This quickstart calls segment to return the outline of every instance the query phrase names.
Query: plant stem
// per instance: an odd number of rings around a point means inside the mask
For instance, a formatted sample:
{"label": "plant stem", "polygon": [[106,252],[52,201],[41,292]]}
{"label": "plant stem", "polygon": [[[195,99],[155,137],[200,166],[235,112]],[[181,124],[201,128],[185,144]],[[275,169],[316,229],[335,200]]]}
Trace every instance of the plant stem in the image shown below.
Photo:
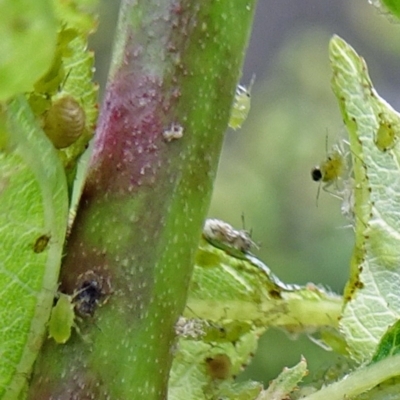
{"label": "plant stem", "polygon": [[103,399],[165,399],[174,345],[174,325],[184,307],[195,254],[202,226],[209,204],[224,132],[229,118],[230,107],[240,72],[252,22],[255,0],[221,0],[141,1],[125,0],[122,5],[112,67],[98,128],[95,145],[75,224],[68,242],[61,278],[61,290],[71,294],[78,289],[82,276],[89,271],[108,287],[109,302],[95,311],[95,317],[79,323],[85,341],[76,335],[65,345],[56,345],[48,340],[37,363],[29,395],[30,399],[56,398]]}

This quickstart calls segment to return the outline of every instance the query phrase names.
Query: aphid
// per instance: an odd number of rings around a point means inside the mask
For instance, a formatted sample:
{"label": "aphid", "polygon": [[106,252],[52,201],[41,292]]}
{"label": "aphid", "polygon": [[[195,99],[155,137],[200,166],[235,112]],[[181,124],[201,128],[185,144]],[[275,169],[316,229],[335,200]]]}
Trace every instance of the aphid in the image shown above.
{"label": "aphid", "polygon": [[85,112],[80,104],[70,95],[66,95],[53,102],[49,110],[45,113],[43,130],[57,149],[66,148],[75,142],[82,134],[85,127],[86,117]]}
{"label": "aphid", "polygon": [[229,342],[234,343],[238,341],[242,335],[243,335],[251,328],[249,324],[241,322],[239,323],[236,321],[225,321],[223,325],[219,325],[218,323],[209,323],[205,334],[203,338],[204,342],[211,342],[216,343],[220,342],[224,343]]}
{"label": "aphid", "polygon": [[[350,171],[347,158],[349,153],[344,151],[344,144],[348,145],[348,143],[343,140],[333,145],[331,151],[328,152],[328,138],[326,135],[326,152],[327,156],[325,160],[311,169],[311,177],[313,181],[320,183],[317,193],[316,199],[317,205],[321,186],[322,185],[323,190],[330,193],[336,198],[343,199],[342,191],[343,187],[339,187],[338,182],[341,181],[343,186],[343,179],[348,180],[350,176]],[[334,183],[336,187],[333,191],[328,190]]]}
{"label": "aphid", "polygon": [[336,147],[319,166],[315,166],[311,171],[311,175],[313,180],[317,182],[321,181],[325,183],[325,188],[329,186],[342,176],[345,169],[345,160],[344,156],[341,151]]}
{"label": "aphid", "polygon": [[[343,178],[348,179],[350,175],[350,171],[347,158],[349,153],[344,151],[344,145],[348,145],[347,141],[343,140],[333,145],[331,151],[328,153],[328,138],[326,135],[326,151],[327,157],[321,164],[312,168],[311,175],[313,181],[323,183],[322,189],[328,192],[328,188],[334,184],[335,184],[337,189],[333,192],[331,192],[335,197],[342,198],[340,189],[337,184]],[[319,185],[317,195],[317,203],[319,198],[320,186]]]}
{"label": "aphid", "polygon": [[238,250],[244,253],[248,252],[252,247],[256,247],[256,245],[251,239],[250,235],[247,231],[243,230],[237,230],[227,223],[217,219],[207,219],[204,226],[203,231],[203,235],[205,239],[213,243],[217,242]]}
{"label": "aphid", "polygon": [[384,115],[382,113],[378,115],[380,124],[375,136],[375,140],[374,141],[379,150],[385,152],[393,148],[396,144],[397,140],[397,136],[395,126],[390,122],[386,120]]}
{"label": "aphid", "polygon": [[230,358],[225,354],[217,354],[212,357],[207,357],[205,360],[207,373],[211,376],[212,379],[228,379],[231,375],[232,364]]}
{"label": "aphid", "polygon": [[247,89],[243,85],[238,85],[236,91],[234,101],[232,106],[231,113],[228,126],[235,130],[240,128],[246,119],[250,110],[251,89],[255,79],[254,74]]}
{"label": "aphid", "polygon": [[[341,201],[341,214],[353,223],[355,217],[354,213],[355,199],[355,195],[354,190],[357,189],[354,178],[352,174],[351,160],[349,158],[350,151],[345,152],[343,144],[348,146],[350,144],[344,140],[340,143],[335,145],[325,160],[318,166],[314,167],[311,171],[312,179],[317,182],[324,183],[323,189]],[[356,157],[362,163],[364,162],[353,152],[353,157]],[[332,190],[328,188],[334,184],[335,184],[335,188]],[[320,188],[318,187],[317,200],[318,201],[319,192]]]}
{"label": "aphid", "polygon": [[49,337],[52,337],[57,343],[62,344],[66,343],[69,339],[71,335],[72,331],[72,327],[76,327],[75,322],[75,314],[74,310],[73,297],[69,295],[63,293],[59,293],[57,302],[52,309],[48,327],[49,333]]}
{"label": "aphid", "polygon": [[40,253],[44,251],[47,247],[48,244],[50,240],[50,237],[51,236],[43,234],[45,235],[41,235],[35,242],[33,246],[33,249],[35,253]]}
{"label": "aphid", "polygon": [[51,337],[58,343],[62,344],[67,342],[71,336],[73,327],[80,334],[80,330],[75,321],[82,318],[93,317],[97,307],[105,303],[111,291],[109,282],[92,271],[89,271],[78,277],[79,286],[72,295],[61,293],[57,295],[58,299],[52,310],[49,322],[49,337]]}

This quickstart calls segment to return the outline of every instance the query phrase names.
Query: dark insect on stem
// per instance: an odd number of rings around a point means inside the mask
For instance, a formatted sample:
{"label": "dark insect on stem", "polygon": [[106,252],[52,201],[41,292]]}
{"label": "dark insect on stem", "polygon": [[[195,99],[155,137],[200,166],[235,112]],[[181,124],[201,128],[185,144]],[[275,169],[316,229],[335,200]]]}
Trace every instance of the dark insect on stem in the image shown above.
{"label": "dark insect on stem", "polygon": [[107,301],[109,296],[111,293],[111,289],[109,281],[103,277],[101,277],[92,271],[89,271],[79,277],[78,278],[78,285],[73,295],[73,301],[76,313],[82,317],[93,317],[94,314],[97,307],[102,305]]}

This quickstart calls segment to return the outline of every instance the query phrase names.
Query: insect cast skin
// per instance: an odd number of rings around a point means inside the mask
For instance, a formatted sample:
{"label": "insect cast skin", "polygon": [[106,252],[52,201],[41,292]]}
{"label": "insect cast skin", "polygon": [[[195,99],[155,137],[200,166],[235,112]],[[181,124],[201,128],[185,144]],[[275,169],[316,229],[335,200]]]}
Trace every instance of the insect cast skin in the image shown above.
{"label": "insect cast skin", "polygon": [[225,245],[233,248],[241,252],[245,253],[249,251],[253,247],[257,247],[255,243],[251,239],[250,235],[247,231],[243,230],[238,230],[234,229],[231,225],[227,223],[217,219],[207,219],[204,226],[203,231],[203,236],[208,240],[215,241]]}

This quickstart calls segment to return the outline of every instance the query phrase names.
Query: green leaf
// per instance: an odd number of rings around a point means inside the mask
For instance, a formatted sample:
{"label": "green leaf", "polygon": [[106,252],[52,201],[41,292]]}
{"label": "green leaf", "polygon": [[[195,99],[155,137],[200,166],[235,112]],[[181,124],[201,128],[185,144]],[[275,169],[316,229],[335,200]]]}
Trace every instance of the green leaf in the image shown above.
{"label": "green leaf", "polygon": [[374,91],[364,60],[346,43],[336,35],[330,42],[330,57],[333,73],[332,86],[339,102],[343,118],[349,132],[350,145],[353,161],[354,182],[351,186],[354,194],[355,232],[355,248],[351,264],[351,276],[345,292],[346,303],[341,321],[341,329],[345,336],[351,356],[358,361],[370,361],[382,337],[388,328],[397,321],[400,311],[400,223],[400,170],[399,166],[400,154],[399,139],[400,131],[400,116]]}
{"label": "green leaf", "polygon": [[199,400],[213,398],[254,400],[262,389],[262,385],[255,382],[247,382],[239,384],[234,384],[233,377],[238,374],[244,364],[248,364],[250,356],[256,351],[258,337],[262,331],[252,330],[234,341],[225,343],[205,342],[201,340],[181,338],[178,342],[169,381],[168,400],[174,400],[197,399]]}
{"label": "green leaf", "polygon": [[[222,395],[222,387],[214,382],[210,387],[210,378],[207,374],[207,360],[213,360],[213,355],[228,356],[232,372],[226,376],[225,380],[237,374],[239,367],[248,361],[250,354],[254,353],[258,336],[270,326],[277,326],[286,329],[290,332],[311,332],[329,326],[335,331],[342,304],[341,297],[309,284],[305,287],[284,284],[260,261],[245,250],[252,243],[247,233],[233,229],[229,224],[216,220],[207,220],[196,257],[185,315],[196,320],[186,319],[180,320],[178,332],[181,336],[171,375],[169,397],[178,400],[188,398],[207,399],[207,389],[213,388],[211,398],[240,399],[238,390],[231,388],[231,394]],[[280,399],[279,395],[290,393],[306,372],[306,364],[304,360],[291,370],[285,370],[264,396],[275,396]],[[242,393],[245,399],[254,399],[257,394],[253,390],[260,387],[253,382],[246,382],[252,389]]]}
{"label": "green leaf", "polygon": [[93,5],[89,6],[82,3],[66,2],[54,0],[54,5],[59,22],[59,28],[57,44],[54,53],[53,62],[44,76],[35,83],[35,90],[28,95],[29,102],[45,131],[47,130],[49,116],[56,105],[68,99],[76,104],[83,117],[76,117],[76,111],[72,109],[72,112],[65,108],[56,114],[60,120],[59,125],[64,128],[48,134],[51,138],[68,133],[68,128],[74,132],[78,120],[78,126],[83,119],[83,127],[72,144],[57,151],[66,171],[68,183],[71,189],[76,174],[77,160],[86,149],[89,141],[93,137],[98,115],[97,97],[98,91],[98,85],[93,83],[94,61],[93,53],[87,49],[88,35],[95,30],[97,23],[93,10]]}
{"label": "green leaf", "polygon": [[377,5],[379,8],[383,8],[387,10],[392,14],[398,18],[400,18],[400,1],[398,0],[375,0],[373,3]]}
{"label": "green leaf", "polygon": [[258,326],[264,327],[273,326],[286,328],[292,332],[310,331],[325,326],[337,327],[342,305],[342,298],[334,293],[330,293],[321,288],[311,284],[304,287],[297,285],[287,285],[282,282],[259,260],[250,254],[244,253],[235,248],[227,248],[226,243],[210,243],[202,238],[196,256],[195,267],[193,272],[185,316],[192,318],[200,318],[217,322],[225,320],[232,320],[242,324],[250,321]]}
{"label": "green leaf", "polygon": [[[400,355],[396,355],[357,369],[348,374],[341,380],[330,385],[325,386],[311,394],[300,398],[304,400],[341,400],[349,398],[354,399],[368,399],[375,400],[380,397],[374,397],[375,394],[379,394],[380,390],[378,385],[391,378],[398,376],[400,369]],[[398,399],[398,391],[394,397],[382,397],[385,399]],[[389,389],[385,390],[387,394],[394,393]],[[370,389],[371,391],[371,397],[368,396]],[[366,394],[360,397],[355,397],[362,394]]]}
{"label": "green leaf", "polygon": [[0,101],[5,100],[19,93],[32,90],[34,82],[44,74],[51,64],[55,48],[57,35],[57,28],[52,5],[50,0],[19,0],[15,1],[0,1],[0,35],[1,39],[0,50]]}
{"label": "green leaf", "polygon": [[292,391],[296,389],[296,386],[308,373],[306,360],[302,357],[300,362],[293,367],[289,368],[285,367],[278,377],[271,382],[267,390],[263,391],[257,399],[258,400],[279,400],[287,398]]}
{"label": "green leaf", "polygon": [[66,227],[68,203],[65,175],[62,167],[52,146],[38,126],[24,98],[19,97],[8,105],[4,105],[0,117],[0,202],[1,206],[0,219],[0,314],[0,399],[12,398],[19,392],[26,381],[43,339],[54,296],[57,289],[58,275]]}
{"label": "green leaf", "polygon": [[72,28],[83,35],[87,35],[95,30],[97,23],[93,16],[96,11],[96,7],[98,6],[99,0],[71,0],[67,1],[59,0],[52,0],[54,6],[56,18],[69,28]]}
{"label": "green leaf", "polygon": [[399,377],[395,377],[385,381],[369,391],[358,396],[353,399],[355,400],[396,400],[400,392],[400,381]]}
{"label": "green leaf", "polygon": [[372,362],[376,362],[388,357],[398,354],[400,351],[400,321],[397,321],[393,326],[389,327],[385,334],[380,342],[376,352],[372,359]]}

